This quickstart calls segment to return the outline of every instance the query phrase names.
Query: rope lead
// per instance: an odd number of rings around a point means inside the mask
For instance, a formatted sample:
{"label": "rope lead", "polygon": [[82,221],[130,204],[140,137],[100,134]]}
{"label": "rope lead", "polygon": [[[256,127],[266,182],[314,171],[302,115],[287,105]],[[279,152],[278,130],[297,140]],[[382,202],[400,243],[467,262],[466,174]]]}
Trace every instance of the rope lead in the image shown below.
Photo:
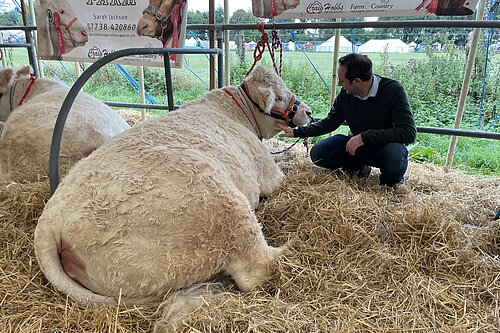
{"label": "rope lead", "polygon": [[[281,42],[277,31],[274,27],[274,23],[273,22],[272,43],[272,48],[269,42],[269,37],[264,28],[265,22],[261,21],[257,23],[257,28],[261,33],[261,37],[256,46],[254,50],[254,61],[250,69],[246,73],[246,77],[253,70],[257,62],[261,60],[267,46],[272,60],[273,66],[277,74],[281,77],[281,69],[282,53]],[[279,47],[280,53],[280,66],[278,71],[275,60],[274,49]]]}

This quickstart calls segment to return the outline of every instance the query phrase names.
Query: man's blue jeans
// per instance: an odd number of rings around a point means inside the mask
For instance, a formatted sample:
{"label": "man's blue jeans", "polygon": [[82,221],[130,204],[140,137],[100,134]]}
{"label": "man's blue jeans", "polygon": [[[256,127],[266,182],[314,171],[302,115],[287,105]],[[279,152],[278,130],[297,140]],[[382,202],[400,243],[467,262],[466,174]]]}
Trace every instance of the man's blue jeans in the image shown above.
{"label": "man's blue jeans", "polygon": [[338,134],[317,142],[311,150],[310,154],[312,162],[316,165],[334,170],[341,168],[353,174],[357,172],[365,165],[371,166],[379,168],[381,173],[380,180],[381,185],[393,186],[403,182],[403,177],[407,169],[408,163],[408,153],[407,149],[403,144],[397,143],[388,143],[384,145],[371,147],[362,146],[357,149],[355,155],[351,156],[346,150],[346,146],[351,136]]}

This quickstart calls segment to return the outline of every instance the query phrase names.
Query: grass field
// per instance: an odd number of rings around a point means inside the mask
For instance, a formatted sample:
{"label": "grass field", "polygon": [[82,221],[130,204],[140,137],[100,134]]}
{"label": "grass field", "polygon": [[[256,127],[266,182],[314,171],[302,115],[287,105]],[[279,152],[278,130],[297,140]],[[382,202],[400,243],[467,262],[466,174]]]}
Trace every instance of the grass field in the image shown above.
{"label": "grass field", "polygon": [[[311,66],[314,65],[322,75],[326,77],[331,76],[333,63],[333,53],[327,52],[305,52],[295,51],[293,52],[283,52],[283,66],[289,65],[298,66],[307,65]],[[198,73],[208,72],[207,68],[205,64],[206,59],[204,56],[196,55],[190,55],[185,57],[187,65]],[[396,65],[406,62],[410,59],[420,60],[425,58],[425,53],[414,53],[408,54],[393,53],[388,54],[390,62]],[[377,53],[366,53],[374,63],[374,66],[380,65],[381,61],[381,54]],[[249,64],[253,64],[253,51],[247,51],[245,56]],[[264,62],[271,64],[270,55],[266,52],[263,56]],[[231,52],[231,60],[236,62],[236,56],[234,52]],[[346,53],[341,53],[340,56],[344,55]]]}
{"label": "grass field", "polygon": [[[332,74],[333,58],[333,53],[329,52],[308,52],[295,51],[291,52],[283,52],[283,66],[309,66],[314,67],[327,83],[330,84]],[[173,69],[174,72],[183,72],[191,76],[194,80],[198,80],[203,84],[209,83],[209,61],[207,56],[203,55],[184,55],[184,68],[177,69]],[[426,53],[388,53],[384,55],[380,53],[366,53],[374,63],[375,70],[382,65],[384,56],[387,56],[387,61],[392,65],[400,65],[407,62],[411,59],[417,62],[424,60],[426,57]],[[28,63],[28,56],[26,50],[22,49],[6,49],[4,59],[2,59],[2,66],[11,66],[18,67]],[[70,71],[74,71],[74,67],[73,63],[54,61],[48,61],[44,60],[41,67],[44,72],[59,71],[62,69],[61,62]],[[491,65],[497,65],[500,61],[500,54],[491,53],[489,57],[489,61]],[[247,51],[245,59],[250,67],[253,62],[253,51]],[[271,59],[267,52],[263,56],[263,64],[271,65]],[[235,52],[230,52],[230,59],[231,63],[235,63],[237,59]],[[442,66],[446,66],[445,59]],[[344,55],[346,53],[341,53],[340,56]]]}
{"label": "grass field", "polygon": [[[283,66],[300,66],[305,65],[310,66],[314,66],[325,80],[330,84],[332,72],[333,58],[333,53],[327,52],[307,52],[296,51],[292,52],[283,52]],[[199,80],[193,73],[193,72],[203,80],[202,84],[209,82],[209,59],[204,55],[184,55],[184,67],[180,69],[174,69],[174,71],[181,71],[191,75],[195,80]],[[28,55],[25,49],[6,49],[5,56],[2,62],[2,66],[6,65],[11,66],[18,67],[28,63]],[[395,65],[399,65],[412,59],[418,61],[425,58],[425,53],[413,53],[409,54],[395,53],[390,53],[388,57],[389,62]],[[60,61],[48,61],[44,60],[41,67],[44,72],[59,71],[61,67]],[[375,68],[382,63],[382,55],[379,53],[367,53],[374,63]],[[246,60],[250,66],[253,62],[253,51],[246,51]],[[263,55],[263,63],[271,65],[271,60],[267,52]],[[70,71],[74,71],[74,65],[66,62],[62,62]],[[237,58],[235,52],[231,52],[230,56],[231,62],[236,62]],[[340,56],[345,54],[341,52]]]}

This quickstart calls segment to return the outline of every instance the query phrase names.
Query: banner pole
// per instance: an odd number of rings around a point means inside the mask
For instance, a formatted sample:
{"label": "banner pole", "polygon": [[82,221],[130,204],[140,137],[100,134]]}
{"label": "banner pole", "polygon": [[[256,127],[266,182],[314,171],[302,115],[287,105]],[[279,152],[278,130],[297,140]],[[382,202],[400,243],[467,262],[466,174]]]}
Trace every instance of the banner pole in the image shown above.
{"label": "banner pole", "polygon": [[[210,86],[209,84],[210,90],[211,90],[215,88],[215,57],[212,55],[210,55],[210,59],[209,63],[210,69]],[[213,0],[209,0],[209,24],[215,24],[215,1]],[[209,34],[209,48],[215,48],[215,31],[210,29]]]}
{"label": "banner pole", "polygon": [[[6,49],[4,48],[2,48],[2,55],[1,60],[2,66],[3,68],[7,67],[6,64],[5,59]],[[3,36],[0,32],[0,43],[4,44],[3,37]]]}
{"label": "banner pole", "polygon": [[[144,76],[144,68],[143,66],[139,66],[139,75],[140,95],[140,99],[142,104],[145,104],[145,95]],[[143,108],[141,108],[141,122],[145,120],[145,109]]]}
{"label": "banner pole", "polygon": [[[81,73],[80,64],[78,61],[75,61],[74,63],[75,65],[75,69],[77,79],[79,76],[80,78]],[[83,86],[81,90],[82,92],[83,90]]]}
{"label": "banner pole", "polygon": [[[25,37],[26,41],[27,44],[31,44],[31,47],[28,47],[28,56],[30,64],[32,67],[35,75],[39,77],[39,72],[38,68],[39,68],[36,58],[35,51],[35,46],[31,32],[27,30],[24,30]],[[25,0],[21,0],[20,3],[21,7],[21,11],[23,26],[26,27],[28,26],[27,12],[25,6]],[[28,2],[28,8],[29,6],[29,0]]]}
{"label": "banner pole", "polygon": [[[474,28],[471,43],[471,47],[468,56],[467,63],[458,105],[457,106],[457,111],[454,125],[454,129],[460,128],[464,110],[465,103],[468,92],[470,80],[476,56],[479,39],[480,28]],[[449,172],[452,166],[457,140],[457,136],[451,136],[446,163],[444,168],[445,172]],[[476,15],[476,20],[483,20],[486,0],[480,0],[478,4]]]}
{"label": "banner pole", "polygon": [[[36,61],[38,66],[39,76],[40,77],[44,77],[44,73],[43,66],[42,67],[41,61],[38,56],[37,43],[37,30],[36,30],[32,32],[33,34],[33,43],[36,56]],[[28,5],[30,12],[31,17],[33,21],[33,25],[37,26],[36,25],[35,5],[33,0],[28,0]]]}
{"label": "banner pole", "polygon": [[[339,55],[340,35],[341,29],[335,29],[335,34],[334,51],[333,55],[332,74],[331,90],[330,101],[330,107],[334,106],[333,105],[334,100],[336,96],[337,78],[337,71]],[[341,18],[337,18],[336,20],[337,22],[341,22]]]}

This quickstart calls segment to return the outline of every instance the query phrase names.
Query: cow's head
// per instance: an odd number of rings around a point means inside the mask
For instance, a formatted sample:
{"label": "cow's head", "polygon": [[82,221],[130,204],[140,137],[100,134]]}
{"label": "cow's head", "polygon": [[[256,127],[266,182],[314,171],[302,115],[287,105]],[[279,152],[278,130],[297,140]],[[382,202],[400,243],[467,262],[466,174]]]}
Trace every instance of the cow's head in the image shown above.
{"label": "cow's head", "polygon": [[51,41],[54,54],[58,55],[67,53],[76,47],[84,46],[88,41],[88,33],[78,19],[75,12],[66,0],[52,0],[50,1],[40,0],[40,6],[46,11],[45,15],[47,22],[40,22],[40,24],[47,24],[47,32]]}
{"label": "cow's head", "polygon": [[15,91],[15,83],[17,79],[23,76],[29,76],[31,68],[29,66],[25,66],[17,71],[11,68],[4,68],[0,69],[0,121],[5,122],[14,108],[14,104],[12,100],[14,96]]}
{"label": "cow's head", "polygon": [[293,93],[289,91],[281,77],[279,77],[274,69],[261,66],[257,66],[250,75],[243,83],[246,91],[251,100],[257,105],[262,112],[292,127],[303,126],[312,120],[310,107],[296,98]]}
{"label": "cow's head", "polygon": [[171,17],[174,7],[180,0],[150,0],[148,7],[143,10],[143,15],[139,20],[137,26],[137,34],[140,36],[147,36],[161,40],[164,43],[169,38],[173,31],[173,25]]}
{"label": "cow's head", "polygon": [[300,0],[286,0],[282,1],[283,10],[293,9],[300,5]]}

